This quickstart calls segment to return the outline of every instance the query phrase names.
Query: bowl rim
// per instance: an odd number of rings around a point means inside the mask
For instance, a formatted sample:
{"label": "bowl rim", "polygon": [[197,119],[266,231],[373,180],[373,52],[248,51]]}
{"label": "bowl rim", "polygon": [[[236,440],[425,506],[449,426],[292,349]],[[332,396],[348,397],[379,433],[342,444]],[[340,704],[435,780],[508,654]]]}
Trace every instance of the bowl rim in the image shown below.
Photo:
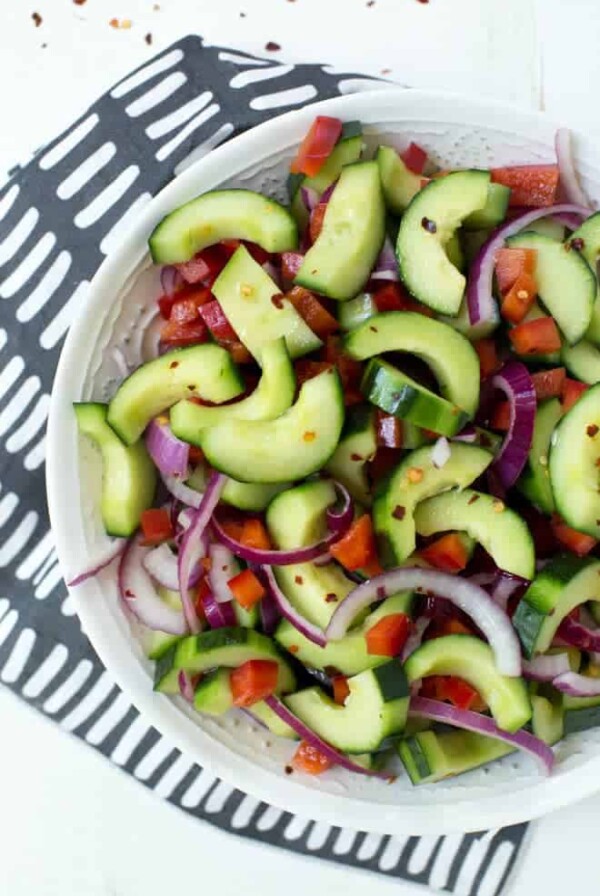
{"label": "bowl rim", "polygon": [[[86,361],[87,345],[91,340],[88,323],[100,307],[105,293],[117,292],[113,284],[123,285],[144,256],[147,237],[158,221],[177,205],[226,179],[247,168],[249,158],[258,165],[266,147],[283,151],[297,144],[316,114],[329,114],[385,126],[387,112],[397,120],[430,121],[482,125],[550,144],[556,126],[543,112],[529,111],[449,93],[388,87],[321,101],[280,115],[228,141],[191,165],[155,196],[139,213],[117,250],[107,256],[91,281],[88,296],[78,312],[65,341],[55,375],[48,418],[46,478],[50,519],[62,570],[77,566],[69,500],[64,500],[68,479],[63,452],[66,441],[75,437],[74,421],[68,414],[72,401],[82,396],[77,372]],[[283,810],[338,826],[382,834],[409,834],[462,832],[503,826],[529,820],[588,796],[598,788],[594,780],[600,780],[600,755],[556,777],[533,779],[531,786],[464,799],[458,790],[453,805],[438,806],[433,802],[419,803],[416,788],[414,806],[385,804],[329,793],[276,776],[246,757],[226,749],[185,715],[170,699],[149,689],[146,676],[137,675],[132,663],[139,664],[131,650],[123,651],[121,642],[104,622],[109,618],[98,602],[99,586],[92,580],[70,591],[82,627],[107,671],[147,721],[184,753],[247,794]],[[74,501],[79,485],[70,483]]]}

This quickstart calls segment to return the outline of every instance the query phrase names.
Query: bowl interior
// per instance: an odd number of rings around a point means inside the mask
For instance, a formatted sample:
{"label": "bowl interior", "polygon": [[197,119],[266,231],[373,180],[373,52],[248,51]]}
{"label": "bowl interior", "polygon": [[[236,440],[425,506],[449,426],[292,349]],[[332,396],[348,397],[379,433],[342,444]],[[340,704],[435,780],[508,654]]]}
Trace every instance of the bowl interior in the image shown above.
{"label": "bowl interior", "polygon": [[[192,757],[242,789],[286,809],[337,824],[386,833],[476,829],[529,818],[591,792],[600,763],[600,730],[574,735],[558,747],[558,768],[550,780],[540,776],[531,759],[517,754],[459,778],[415,789],[403,774],[392,785],[337,770],[315,780],[283,771],[293,748],[236,712],[221,718],[199,717],[183,701],[153,694],[151,665],[144,659],[119,606],[114,565],[72,593],[83,626],[108,670],[152,723]],[[285,200],[285,182],[290,156],[316,112],[314,106],[276,119],[231,142],[190,168],[147,207],[115,253],[103,265],[65,345],[54,387],[49,430],[48,486],[51,515],[65,579],[86,567],[106,544],[98,509],[101,466],[95,449],[78,438],[70,403],[75,400],[107,400],[125,374],[151,354],[155,335],[155,302],[160,292],[159,276],[147,253],[146,239],[154,224],[171,208],[208,189],[228,185],[255,189]],[[442,166],[481,166],[554,161],[554,126],[542,116],[491,107],[465,99],[409,91],[381,91],[319,103],[320,110],[346,119],[360,119],[365,125],[369,146],[384,142],[402,147],[414,139]],[[576,135],[576,157],[584,188],[592,200],[600,201],[600,155],[583,136]]]}

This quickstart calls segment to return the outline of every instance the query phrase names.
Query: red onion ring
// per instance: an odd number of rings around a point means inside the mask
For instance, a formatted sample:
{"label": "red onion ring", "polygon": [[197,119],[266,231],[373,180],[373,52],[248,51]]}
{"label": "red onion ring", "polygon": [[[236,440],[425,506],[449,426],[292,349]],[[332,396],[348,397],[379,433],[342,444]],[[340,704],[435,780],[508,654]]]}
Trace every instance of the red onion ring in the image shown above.
{"label": "red onion ring", "polygon": [[179,270],[174,265],[166,265],[161,269],[160,276],[161,287],[163,292],[166,296],[170,297],[176,293],[180,287],[184,285],[185,281]]}
{"label": "red onion ring", "polygon": [[175,477],[179,479],[186,479],[189,474],[189,458],[190,446],[173,435],[168,424],[163,424],[154,419],[149,424],[145,433],[145,443],[151,458],[161,474],[166,477]]}
{"label": "red onion ring", "polygon": [[[177,555],[172,552],[166,542],[151,549],[145,556],[143,562],[145,569],[158,584],[170,590],[179,591],[178,564]],[[200,579],[203,571],[202,567],[199,563],[192,571],[189,583],[190,587],[194,587]],[[202,542],[204,554],[206,553],[206,542],[203,537]]]}
{"label": "red onion ring", "polygon": [[570,696],[577,697],[591,697],[600,696],[600,678],[594,678],[586,676],[571,671],[567,671],[557,676],[552,683],[556,689]]}
{"label": "red onion ring", "polygon": [[600,629],[593,629],[577,621],[568,615],[563,620],[559,626],[557,634],[563,641],[572,646],[588,652],[596,652],[600,651]]}
{"label": "red onion ring", "polygon": [[235,558],[231,551],[223,545],[214,543],[209,548],[210,567],[208,578],[215,600],[219,603],[224,603],[231,602],[233,595],[228,585],[229,580],[239,573],[239,567]]}
{"label": "red onion ring", "polygon": [[172,609],[158,595],[143,562],[146,555],[151,549],[141,543],[142,539],[139,534],[131,539],[121,559],[118,576],[119,591],[122,601],[138,620],[151,629],[177,635],[185,635],[188,629],[183,612]]}
{"label": "red onion ring", "polygon": [[308,620],[292,606],[288,599],[279,587],[272,569],[268,566],[263,566],[263,571],[265,575],[268,586],[269,592],[276,604],[282,616],[286,618],[304,637],[321,647],[326,646],[327,640],[324,632],[317,626]]}
{"label": "red onion ring", "polygon": [[204,595],[201,602],[204,613],[209,626],[213,629],[236,626],[237,621],[232,601],[219,603],[216,601],[213,594],[209,592],[208,594]]}
{"label": "red onion ring", "polygon": [[178,478],[173,476],[166,476],[161,474],[162,481],[171,495],[187,507],[198,509],[202,503],[203,494],[188,486]]}
{"label": "red onion ring", "polygon": [[502,445],[491,466],[496,473],[503,488],[508,489],[516,482],[525,466],[532,442],[537,404],[534,385],[526,366],[519,361],[509,361],[491,379],[492,386],[504,392],[508,399],[510,408],[510,420],[509,429]]}
{"label": "red onion ring", "polygon": [[531,680],[542,682],[553,682],[555,678],[565,673],[570,672],[570,667],[569,658],[567,653],[559,653],[555,654],[541,655],[530,661],[523,660],[523,676]]}
{"label": "red onion ring", "polygon": [[111,543],[92,563],[90,567],[78,574],[72,579],[66,583],[68,587],[74,587],[97,575],[102,570],[108,566],[118,557],[122,554],[126,547],[127,543],[127,538],[116,538]]}
{"label": "red onion ring", "polygon": [[194,688],[189,674],[182,670],[178,675],[178,683],[181,696],[189,703],[193,704],[194,700]]}

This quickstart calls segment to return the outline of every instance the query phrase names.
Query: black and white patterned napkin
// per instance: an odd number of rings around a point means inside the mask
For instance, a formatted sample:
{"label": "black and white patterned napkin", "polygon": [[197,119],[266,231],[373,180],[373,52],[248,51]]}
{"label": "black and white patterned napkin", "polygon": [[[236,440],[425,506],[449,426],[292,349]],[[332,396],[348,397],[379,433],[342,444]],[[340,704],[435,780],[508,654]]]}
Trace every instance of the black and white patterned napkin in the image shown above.
{"label": "black and white patterned napkin", "polygon": [[232,833],[286,849],[469,896],[496,896],[503,888],[524,841],[526,824],[483,833],[428,838],[379,836],[332,827],[276,810],[219,781],[181,754],[144,721],[112,681],[80,629],[59,570],[45,504],[44,469],[44,433],[53,376],[65,334],[97,268],[136,212],[178,172],[225,140],[281,112],[308,102],[374,86],[378,83],[353,73],[341,74],[316,65],[291,66],[205,45],[200,38],[190,35],[118,83],[63,134],[35,154],[30,162],[12,172],[0,193],[0,681],[63,728],[94,747],[129,774],[184,811]]}

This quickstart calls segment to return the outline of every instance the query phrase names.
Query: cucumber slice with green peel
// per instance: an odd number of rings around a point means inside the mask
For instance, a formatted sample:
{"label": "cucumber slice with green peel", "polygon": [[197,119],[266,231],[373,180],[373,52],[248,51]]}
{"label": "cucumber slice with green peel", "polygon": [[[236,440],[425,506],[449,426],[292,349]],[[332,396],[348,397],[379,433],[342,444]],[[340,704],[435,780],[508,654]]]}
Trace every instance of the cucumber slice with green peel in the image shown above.
{"label": "cucumber slice with green peel", "polygon": [[529,529],[521,517],[496,498],[491,495],[467,489],[460,492],[451,491],[428,499],[420,503],[415,512],[414,517],[417,532],[426,537],[442,532],[462,530],[481,544],[500,569],[526,579],[531,579],[535,573],[535,550]]}
{"label": "cucumber slice with green peel", "polygon": [[377,166],[375,162],[360,162],[343,168],[334,191],[328,203],[321,231],[316,241],[307,253],[295,279],[296,283],[327,297],[341,301],[353,298],[365,286],[383,243],[385,232],[385,210]]}
{"label": "cucumber slice with green peel", "polygon": [[270,732],[276,736],[298,741],[299,737],[295,730],[288,725],[262,700],[245,710],[262,725],[266,727]]}
{"label": "cucumber slice with green peel", "polygon": [[249,511],[263,511],[278,494],[292,486],[289,482],[272,485],[239,482],[228,477],[221,496],[221,501],[239,509]]}
{"label": "cucumber slice with green peel", "polygon": [[564,736],[595,728],[600,727],[600,700],[597,705],[575,709],[565,709],[563,722],[564,726]]}
{"label": "cucumber slice with green peel", "polygon": [[561,403],[559,399],[549,399],[539,404],[537,409],[531,447],[528,457],[527,464],[517,484],[520,491],[535,505],[544,513],[549,514],[554,513],[555,505],[550,481],[549,464],[550,447],[552,435],[563,414]]}
{"label": "cucumber slice with green peel", "polygon": [[524,726],[531,718],[531,706],[528,691],[524,679],[504,676],[497,669],[492,650],[488,644],[473,635],[446,635],[426,642],[410,655],[404,666],[408,681],[412,682],[434,675],[452,675],[463,679],[476,689],[488,706],[497,725],[504,730],[514,732]]}
{"label": "cucumber slice with green peel", "polygon": [[422,189],[423,177],[411,171],[394,148],[387,146],[379,146],[375,158],[377,163],[386,206],[393,215],[401,215],[409,205],[416,194]]}
{"label": "cucumber slice with green peel", "polygon": [[404,767],[414,785],[433,783],[468,772],[497,759],[501,758],[514,751],[513,747],[501,741],[468,731],[448,731],[442,732],[424,731],[402,740],[398,744],[398,753]]}
{"label": "cucumber slice with green peel", "polygon": [[204,429],[229,419],[254,420],[270,420],[282,415],[293,403],[296,387],[295,374],[286,347],[284,338],[264,345],[261,355],[262,365],[262,375],[256,388],[250,396],[234,404],[229,404],[223,407],[210,407],[197,404],[188,400],[180,401],[171,408],[170,415],[171,430],[175,436],[193,445],[200,445],[201,434]]}
{"label": "cucumber slice with green peel", "polygon": [[564,737],[564,708],[559,697],[554,702],[545,696],[537,694],[531,696],[532,712],[531,726],[533,734],[545,743],[552,747]]}
{"label": "cucumber slice with green peel", "polygon": [[339,304],[337,312],[337,317],[341,328],[346,331],[351,331],[358,327],[374,315],[378,314],[376,304],[372,294],[368,292],[364,292],[354,298]]}
{"label": "cucumber slice with green peel", "polygon": [[424,387],[395,367],[382,359],[377,357],[370,360],[363,375],[360,388],[366,399],[387,413],[445,436],[451,437],[460,431],[470,419],[470,415],[457,406]]}
{"label": "cucumber slice with green peel", "polygon": [[600,539],[600,469],[598,462],[600,455],[600,383],[586,391],[562,419],[554,431],[552,438],[549,462],[550,479],[555,502],[558,511],[570,527]]}
{"label": "cucumber slice with green peel", "polygon": [[334,668],[346,676],[351,676],[389,661],[387,657],[368,653],[365,636],[367,631],[383,618],[393,614],[402,613],[410,615],[412,610],[413,596],[412,592],[402,592],[388,598],[373,611],[357,628],[353,629],[339,641],[330,641],[323,648],[307,639],[287,619],[281,622],[274,634],[275,640],[306,667],[323,670],[329,667]]}
{"label": "cucumber slice with green peel", "polygon": [[[596,212],[584,221],[580,227],[570,235],[564,245],[570,247],[570,251],[579,252],[595,274],[600,256],[600,212]],[[597,287],[593,308],[591,320],[585,337],[595,344],[600,344],[600,291]]]}
{"label": "cucumber slice with green peel", "polygon": [[197,711],[216,716],[222,715],[233,707],[233,698],[230,686],[230,670],[226,668],[219,668],[204,674],[195,689],[194,696],[194,706]]}
{"label": "cucumber slice with green peel", "polygon": [[208,192],[179,207],[162,219],[149,237],[149,249],[154,262],[160,264],[173,264],[188,261],[199,251],[224,239],[242,239],[256,243],[268,252],[273,253],[294,250],[298,243],[297,226],[290,212],[276,201],[253,191],[238,189],[230,189]]}
{"label": "cucumber slice with green peel", "polygon": [[108,534],[118,536],[128,536],[134,533],[139,525],[142,512],[152,506],[158,474],[142,440],[126,446],[107,422],[108,406],[100,403],[73,403],[79,432],[93,441],[102,454],[102,478],[101,513],[104,526]]}
{"label": "cucumber slice with green peel", "polygon": [[375,412],[373,408],[365,405],[358,405],[349,409],[339,443],[333,455],[326,465],[327,472],[347,488],[353,498],[366,506],[370,506],[372,500],[370,486],[367,475],[367,463],[373,459],[377,450],[377,442],[375,424]]}
{"label": "cucumber slice with green peel", "polygon": [[431,458],[432,450],[430,446],[419,448],[407,455],[383,486],[374,502],[373,519],[381,550],[381,555],[388,565],[398,565],[407,559],[416,548],[415,509],[419,502],[450,489],[467,487],[482,474],[494,458],[489,452],[477,446],[450,443],[450,458],[442,468],[435,467]]}
{"label": "cucumber slice with green peel", "polygon": [[401,665],[397,660],[392,660],[376,668],[365,671],[348,679],[350,693],[343,706],[336,703],[318,687],[305,689],[283,699],[289,709],[319,736],[336,748],[352,754],[376,751],[386,746],[391,738],[401,733],[406,723],[410,694],[407,680]]}
{"label": "cucumber slice with green peel", "polygon": [[416,298],[442,314],[454,315],[458,313],[465,290],[466,281],[464,275],[449,261],[444,247],[465,218],[484,207],[487,200],[490,181],[489,172],[472,170],[455,172],[432,181],[416,195],[403,215],[399,230],[396,249],[402,280]]}
{"label": "cucumber slice with green peel", "polygon": [[538,233],[526,232],[509,238],[506,242],[507,247],[532,249],[536,251],[535,278],[540,298],[570,344],[578,342],[584,335],[590,323],[597,286],[595,275],[581,254],[575,251],[565,251],[564,245],[547,236]]}
{"label": "cucumber slice with green peel", "polygon": [[354,588],[355,584],[345,576],[341,568],[335,564],[320,566],[313,563],[305,563],[276,567],[272,567],[279,586],[293,607],[307,619],[322,629],[326,628],[336,608]]}
{"label": "cucumber slice with green peel", "polygon": [[203,344],[173,351],[142,365],[120,384],[108,407],[108,423],[127,446],[137,441],[151,420],[179,401],[196,396],[219,405],[236,397],[244,391],[244,383],[228,351],[215,344]]}
{"label": "cucumber slice with green peel", "polygon": [[478,231],[484,229],[490,229],[496,227],[504,221],[508,208],[510,193],[510,188],[503,185],[491,182],[488,187],[488,191],[485,205],[480,209],[473,212],[465,218],[462,225],[465,230],[470,231]]}
{"label": "cucumber slice with green peel", "polygon": [[413,312],[396,311],[377,314],[351,332],[344,340],[344,349],[353,359],[362,360],[388,352],[404,352],[415,355],[427,363],[438,380],[442,396],[470,415],[474,415],[479,403],[479,390],[480,368],[478,356],[469,341],[444,323]]}
{"label": "cucumber slice with green peel", "polygon": [[212,292],[219,302],[225,315],[242,342],[260,364],[262,352],[266,345],[283,336],[289,355],[293,359],[319,348],[322,342],[308,326],[289,300],[282,296],[281,290],[259,263],[255,261],[244,246],[240,246],[232,256],[212,286]]}
{"label": "cucumber slice with green peel", "polygon": [[343,394],[338,374],[334,369],[330,369],[303,383],[296,404],[275,420],[265,421],[227,420],[202,432],[201,447],[209,463],[216,469],[240,481],[272,484],[305,477],[321,469],[331,457],[338,443],[344,420]]}
{"label": "cucumber slice with green peel", "polygon": [[556,241],[563,242],[565,235],[565,227],[552,217],[542,218],[530,223],[527,227],[527,231],[541,234]]}
{"label": "cucumber slice with green peel", "polygon": [[565,345],[562,350],[561,355],[561,360],[573,376],[585,383],[592,385],[600,382],[600,348],[595,345],[586,339],[583,339],[575,345],[571,346]]}
{"label": "cucumber slice with green peel", "polygon": [[236,668],[251,660],[267,660],[277,662],[279,669],[277,691],[285,693],[293,691],[295,686],[295,675],[275,644],[269,637],[247,628],[237,627],[226,627],[218,629],[206,631],[183,638],[157,662],[155,672],[155,690],[166,693],[176,693],[178,689],[177,679],[179,671],[184,671],[190,674],[197,674],[221,667]]}
{"label": "cucumber slice with green peel", "polygon": [[563,619],[576,607],[588,601],[600,601],[600,562],[589,557],[581,558],[570,555],[561,555],[552,559],[536,577],[527,590],[518,605],[512,621],[522,643],[523,651],[527,658],[547,651]]}
{"label": "cucumber slice with green peel", "polygon": [[459,236],[457,232],[455,232],[445,245],[445,251],[449,261],[460,271],[464,271],[466,262]]}

